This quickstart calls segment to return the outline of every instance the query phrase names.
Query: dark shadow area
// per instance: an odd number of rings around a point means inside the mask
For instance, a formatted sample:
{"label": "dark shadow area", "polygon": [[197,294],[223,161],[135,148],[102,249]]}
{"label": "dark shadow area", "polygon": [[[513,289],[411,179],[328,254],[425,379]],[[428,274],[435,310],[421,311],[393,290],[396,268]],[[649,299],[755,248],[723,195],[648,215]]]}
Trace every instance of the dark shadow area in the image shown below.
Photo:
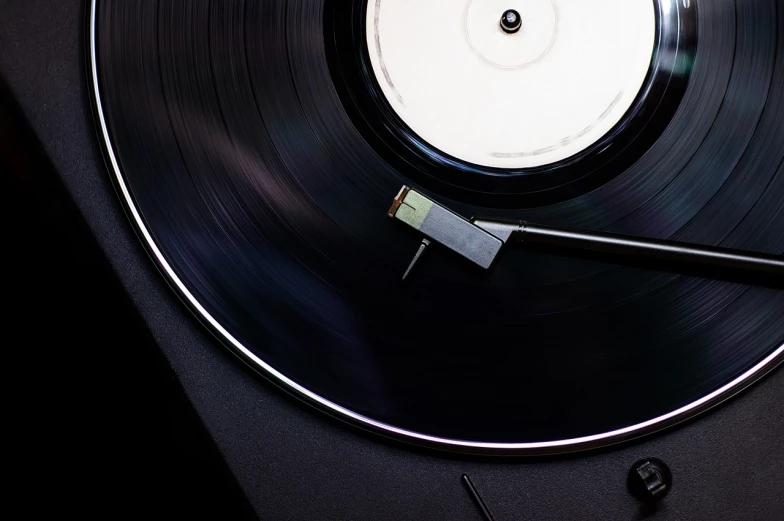
{"label": "dark shadow area", "polygon": [[6,446],[15,500],[24,507],[25,517],[37,517],[44,509],[86,518],[256,519],[253,511],[181,389],[174,374],[120,284],[4,84],[0,83],[0,195],[5,216],[2,281],[5,309],[3,334],[4,368],[11,392],[4,423],[11,440]]}

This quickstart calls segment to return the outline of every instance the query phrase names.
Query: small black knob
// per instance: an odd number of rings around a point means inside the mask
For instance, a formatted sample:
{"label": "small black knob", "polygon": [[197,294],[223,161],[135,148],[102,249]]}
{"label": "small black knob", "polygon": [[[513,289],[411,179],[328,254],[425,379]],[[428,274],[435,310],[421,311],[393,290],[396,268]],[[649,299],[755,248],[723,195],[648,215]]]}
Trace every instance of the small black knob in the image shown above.
{"label": "small black knob", "polygon": [[502,29],[507,33],[511,34],[516,32],[520,29],[522,21],[519,13],[516,10],[510,9],[504,12],[501,18],[500,24]]}
{"label": "small black knob", "polygon": [[627,486],[631,494],[639,500],[645,502],[656,502],[662,500],[669,492],[672,486],[672,475],[670,470],[664,462],[656,458],[646,458],[635,462],[629,472],[627,479]]}

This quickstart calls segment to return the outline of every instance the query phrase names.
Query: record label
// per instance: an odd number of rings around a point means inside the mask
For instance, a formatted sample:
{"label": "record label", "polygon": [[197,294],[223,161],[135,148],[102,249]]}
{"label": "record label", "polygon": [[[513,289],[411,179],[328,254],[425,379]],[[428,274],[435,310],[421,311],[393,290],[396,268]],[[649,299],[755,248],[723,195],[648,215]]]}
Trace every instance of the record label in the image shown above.
{"label": "record label", "polygon": [[[417,1],[375,0],[368,2],[366,27],[370,61],[377,81],[394,111],[421,139],[452,156],[474,164],[500,168],[524,168],[556,163],[588,148],[618,124],[635,102],[651,67],[656,28],[654,4],[651,0],[587,2],[579,0],[517,0]],[[521,24],[512,34],[504,29],[500,19],[508,10]]]}

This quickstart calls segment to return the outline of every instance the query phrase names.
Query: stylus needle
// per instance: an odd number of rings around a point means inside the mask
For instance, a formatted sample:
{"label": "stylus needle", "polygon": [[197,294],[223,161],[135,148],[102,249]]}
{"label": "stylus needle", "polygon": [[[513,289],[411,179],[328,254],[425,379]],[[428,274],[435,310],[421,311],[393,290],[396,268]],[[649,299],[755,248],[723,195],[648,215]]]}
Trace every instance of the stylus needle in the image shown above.
{"label": "stylus needle", "polygon": [[506,221],[494,219],[474,219],[470,221],[416,191],[404,186],[398,194],[388,213],[391,217],[408,224],[426,236],[403,278],[405,279],[431,241],[441,244],[486,269],[492,265],[503,245],[513,240],[549,251],[574,255],[589,255],[614,262],[635,263],[644,267],[776,287],[784,287],[784,256],[602,232],[548,226],[519,221]]}
{"label": "stylus needle", "polygon": [[423,239],[421,244],[414,256],[414,257],[406,270],[403,275],[402,280],[406,280],[411,271],[424,252],[426,247],[430,245],[430,241],[427,238]]}

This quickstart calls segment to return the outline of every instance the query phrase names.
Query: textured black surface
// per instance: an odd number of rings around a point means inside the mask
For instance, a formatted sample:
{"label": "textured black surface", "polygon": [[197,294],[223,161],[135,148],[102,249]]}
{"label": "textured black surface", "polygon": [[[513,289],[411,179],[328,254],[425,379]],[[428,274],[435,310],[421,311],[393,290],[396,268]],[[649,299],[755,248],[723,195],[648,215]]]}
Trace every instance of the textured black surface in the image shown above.
{"label": "textured black surface", "polygon": [[[536,443],[597,435],[648,421],[690,404],[732,381],[782,345],[784,336],[784,291],[509,249],[489,273],[471,269],[457,256],[429,254],[413,280],[403,287],[398,280],[416,244],[409,232],[386,218],[390,200],[416,167],[388,161],[359,134],[331,86],[322,0],[253,2],[194,0],[187,3],[99,1],[96,16],[96,61],[101,105],[121,174],[152,240],[192,296],[227,332],[220,333],[312,393],[374,421],[426,435],[484,443]],[[673,61],[692,74],[682,103],[659,139],[634,163],[593,190],[533,208],[484,207],[448,201],[439,190],[431,196],[466,215],[488,215],[781,254],[784,250],[784,133],[779,118],[784,109],[784,56],[776,1],[709,1],[699,8],[697,49]],[[666,385],[641,385],[641,368],[666,380]],[[523,178],[561,174],[547,171],[503,174]],[[588,176],[581,161],[570,175]]]}
{"label": "textured black surface", "polygon": [[[383,443],[325,419],[264,383],[200,329],[162,281],[139,245],[118,204],[98,150],[88,104],[83,63],[83,4],[76,0],[58,2],[20,1],[0,4],[0,69],[82,213],[179,378],[184,389],[262,519],[409,519],[480,520],[459,479],[462,472],[469,473],[496,519],[662,519],[779,520],[784,509],[779,477],[784,460],[782,432],[784,425],[784,372],[778,371],[747,392],[699,420],[646,441],[605,452],[551,460],[475,460],[412,451],[405,447]],[[649,454],[666,460],[674,472],[676,487],[656,513],[644,512],[625,491],[626,470],[633,461]]]}

